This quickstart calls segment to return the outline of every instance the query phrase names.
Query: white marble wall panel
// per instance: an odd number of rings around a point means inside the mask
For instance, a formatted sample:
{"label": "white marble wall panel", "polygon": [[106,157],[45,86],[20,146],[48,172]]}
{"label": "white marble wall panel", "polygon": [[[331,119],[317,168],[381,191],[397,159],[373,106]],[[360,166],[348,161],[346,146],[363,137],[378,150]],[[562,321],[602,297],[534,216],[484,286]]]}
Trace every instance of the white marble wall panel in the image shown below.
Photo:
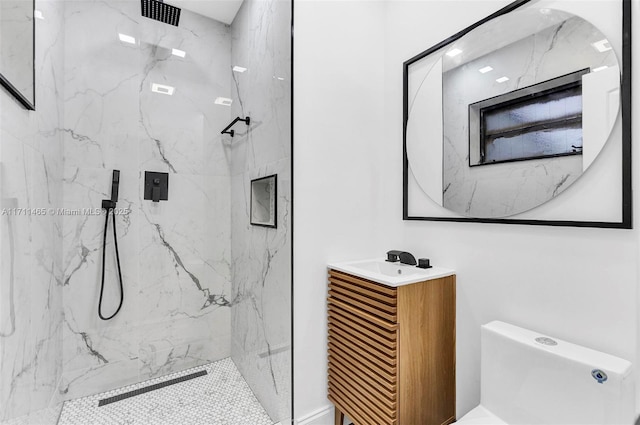
{"label": "white marble wall panel", "polygon": [[[125,298],[121,312],[112,320],[104,323],[97,315],[100,282],[103,216],[64,216],[65,321],[64,332],[64,376],[60,390],[68,398],[79,397],[217,360],[230,355],[230,218],[228,148],[222,143],[219,132],[230,121],[230,110],[213,104],[216,96],[230,97],[230,27],[183,10],[179,28],[141,17],[139,2],[68,1],[66,9],[65,102],[65,208],[96,208],[109,194],[112,168],[121,170],[119,206],[131,211],[116,218]],[[169,200],[155,204],[143,198],[144,171],[169,172]],[[106,265],[105,315],[113,311],[120,299],[110,229]],[[151,91],[153,83],[174,87],[172,96]],[[136,38],[135,45],[121,42],[119,33]],[[174,47],[187,53],[184,58],[171,54]]]}
{"label": "white marble wall panel", "polygon": [[[0,218],[0,422],[52,424],[56,422],[58,406],[56,390],[62,371],[62,273],[61,269],[62,225],[60,218],[49,211],[62,205],[62,137],[59,131],[63,114],[63,105],[60,97],[63,87],[63,36],[62,31],[63,3],[55,0],[38,0],[35,5],[45,19],[36,19],[36,112],[26,111],[5,91],[0,92],[0,208],[3,212]],[[17,213],[12,208],[27,209]]]}
{"label": "white marble wall panel", "polygon": [[[476,217],[503,217],[523,212],[542,204],[563,192],[582,174],[582,155],[532,160],[473,167],[469,167],[469,128],[468,105],[486,99],[589,67],[594,68],[605,65],[615,66],[617,62],[613,50],[599,52],[590,43],[604,37],[583,19],[571,18],[563,22],[452,69],[443,74],[444,145],[443,168],[443,203],[446,208],[459,214]],[[489,65],[494,70],[480,74],[479,69]],[[495,79],[506,75],[510,80],[499,84]],[[445,62],[456,60],[445,57]]]}
{"label": "white marble wall panel", "polygon": [[[231,335],[232,339],[232,358],[256,395],[274,421],[284,420],[290,416],[291,378],[291,305],[290,184],[290,159],[286,159],[260,167],[253,171],[232,176],[232,205],[234,212],[232,219],[232,254],[233,298]],[[249,225],[249,214],[250,180],[258,177],[278,173],[278,202],[277,229]]]}
{"label": "white marble wall panel", "polygon": [[[231,334],[232,338],[232,358],[257,397],[274,422],[285,420],[291,416],[291,208],[291,131],[291,74],[290,35],[291,5],[289,1],[272,0],[268,1],[245,0],[232,25],[232,65],[248,68],[244,73],[233,72],[233,116],[251,116],[251,125],[247,128],[240,125],[238,134],[230,141],[232,165],[231,191],[232,219],[232,275],[233,297]],[[250,180],[277,173],[277,229],[250,225]]]}

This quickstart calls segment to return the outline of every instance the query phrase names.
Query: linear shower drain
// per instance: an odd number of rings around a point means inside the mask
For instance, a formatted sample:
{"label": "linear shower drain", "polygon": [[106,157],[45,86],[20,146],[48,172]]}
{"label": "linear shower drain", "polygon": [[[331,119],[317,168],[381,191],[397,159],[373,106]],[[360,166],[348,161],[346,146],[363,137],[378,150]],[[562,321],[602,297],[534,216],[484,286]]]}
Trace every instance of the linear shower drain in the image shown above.
{"label": "linear shower drain", "polygon": [[199,377],[207,375],[207,371],[205,370],[194,373],[169,380],[124,393],[114,396],[99,400],[98,405],[99,407],[139,395],[162,388],[179,383]]}

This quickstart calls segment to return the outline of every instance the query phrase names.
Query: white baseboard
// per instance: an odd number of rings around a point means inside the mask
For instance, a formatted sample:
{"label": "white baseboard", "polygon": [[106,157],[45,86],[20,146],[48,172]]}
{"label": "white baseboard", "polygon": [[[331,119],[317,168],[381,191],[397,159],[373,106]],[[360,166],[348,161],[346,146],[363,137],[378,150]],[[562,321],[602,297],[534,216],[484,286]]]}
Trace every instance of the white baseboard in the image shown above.
{"label": "white baseboard", "polygon": [[327,406],[305,415],[296,420],[296,425],[333,425],[334,415],[334,409],[332,405],[327,405]]}

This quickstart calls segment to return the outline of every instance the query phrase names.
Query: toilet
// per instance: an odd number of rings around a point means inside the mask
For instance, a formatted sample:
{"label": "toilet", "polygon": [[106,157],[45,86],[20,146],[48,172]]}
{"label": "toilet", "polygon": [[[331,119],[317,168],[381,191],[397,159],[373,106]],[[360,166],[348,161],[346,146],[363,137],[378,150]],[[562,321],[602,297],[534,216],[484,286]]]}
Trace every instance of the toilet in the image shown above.
{"label": "toilet", "polygon": [[493,321],[481,327],[481,403],[455,423],[463,425],[534,424],[564,425],[573,424],[633,424],[635,395],[631,363],[611,355],[553,338],[500,321]]}

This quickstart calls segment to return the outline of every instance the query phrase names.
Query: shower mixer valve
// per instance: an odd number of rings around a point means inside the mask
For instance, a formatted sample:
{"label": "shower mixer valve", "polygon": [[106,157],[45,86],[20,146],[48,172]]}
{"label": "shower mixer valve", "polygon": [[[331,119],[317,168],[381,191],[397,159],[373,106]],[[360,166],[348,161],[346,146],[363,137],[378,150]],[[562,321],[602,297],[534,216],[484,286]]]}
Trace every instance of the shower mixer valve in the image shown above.
{"label": "shower mixer valve", "polygon": [[162,200],[168,200],[168,180],[169,176],[168,173],[145,171],[144,199],[156,203]]}

